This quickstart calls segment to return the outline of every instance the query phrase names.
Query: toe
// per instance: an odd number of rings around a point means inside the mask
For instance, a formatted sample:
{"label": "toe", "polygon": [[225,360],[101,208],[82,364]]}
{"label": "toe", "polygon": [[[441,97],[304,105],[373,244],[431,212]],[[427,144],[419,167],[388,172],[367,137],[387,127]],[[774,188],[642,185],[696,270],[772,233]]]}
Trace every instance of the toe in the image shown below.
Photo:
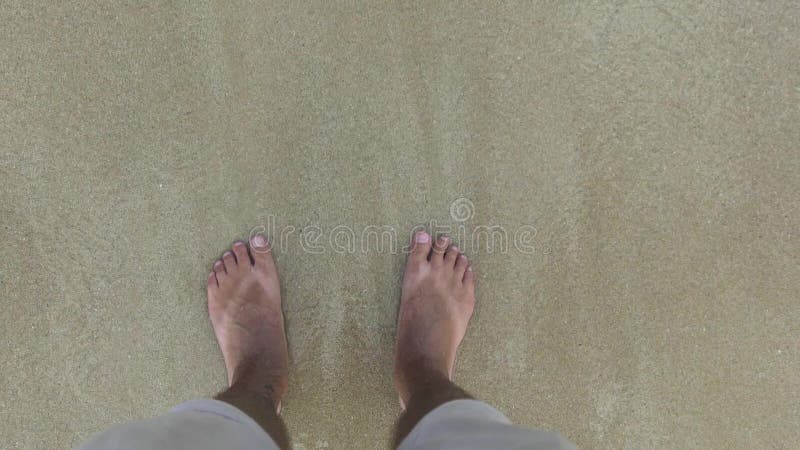
{"label": "toe", "polygon": [[230,251],[225,251],[222,256],[222,260],[224,264],[226,272],[229,273],[233,272],[236,268],[237,264],[236,265],[236,260],[234,254]]}
{"label": "toe", "polygon": [[444,267],[454,267],[456,263],[457,259],[460,254],[460,250],[457,246],[453,245],[446,252],[444,258]]}
{"label": "toe", "polygon": [[471,265],[469,263],[464,274],[463,278],[463,282],[466,287],[470,290],[474,290],[474,278],[475,278],[473,270]]}
{"label": "toe", "polygon": [[436,241],[433,246],[430,257],[431,264],[435,267],[439,267],[443,265],[444,255],[449,244],[450,240],[444,236],[440,236]]}
{"label": "toe", "polygon": [[226,273],[224,265],[222,261],[223,260],[217,260],[213,265],[213,270],[217,276],[218,277],[222,276]]}
{"label": "toe", "polygon": [[237,264],[241,264],[246,265],[251,263],[250,257],[248,253],[247,247],[245,243],[241,241],[237,241],[232,245],[232,250],[235,256]]}
{"label": "toe", "polygon": [[426,262],[431,249],[431,237],[426,231],[418,231],[413,237],[412,248],[409,257],[409,261],[418,264]]}
{"label": "toe", "polygon": [[212,271],[208,276],[207,285],[208,288],[214,288],[218,287],[218,283],[215,272]]}
{"label": "toe", "polygon": [[463,253],[458,255],[455,265],[455,274],[458,280],[463,280],[464,274],[469,264],[467,257]]}
{"label": "toe", "polygon": [[254,235],[250,239],[250,256],[251,256],[255,266],[262,268],[269,268],[274,267],[274,263],[271,252],[271,246],[266,237],[263,234],[259,233]]}

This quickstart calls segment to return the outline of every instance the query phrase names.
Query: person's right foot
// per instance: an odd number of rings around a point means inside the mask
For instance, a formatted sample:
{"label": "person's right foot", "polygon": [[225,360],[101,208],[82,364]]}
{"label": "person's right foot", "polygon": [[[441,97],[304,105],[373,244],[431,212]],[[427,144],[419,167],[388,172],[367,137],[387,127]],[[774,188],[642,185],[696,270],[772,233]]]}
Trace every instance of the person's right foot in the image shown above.
{"label": "person's right foot", "polygon": [[216,261],[208,278],[208,308],[211,322],[226,364],[229,384],[267,397],[279,413],[282,398],[288,387],[288,352],[281,306],[280,287],[277,269],[268,242],[262,234],[255,234],[248,245],[240,241],[234,243],[231,250],[224,253],[221,259]]}
{"label": "person's right foot", "polygon": [[402,404],[407,405],[416,388],[432,378],[441,377],[452,378],[457,349],[464,336],[475,305],[474,286],[474,276],[468,260],[455,246],[450,246],[449,238],[441,237],[432,246],[430,234],[419,232],[414,237],[413,247],[409,255],[403,279],[401,301],[398,319],[396,343],[395,382]]}

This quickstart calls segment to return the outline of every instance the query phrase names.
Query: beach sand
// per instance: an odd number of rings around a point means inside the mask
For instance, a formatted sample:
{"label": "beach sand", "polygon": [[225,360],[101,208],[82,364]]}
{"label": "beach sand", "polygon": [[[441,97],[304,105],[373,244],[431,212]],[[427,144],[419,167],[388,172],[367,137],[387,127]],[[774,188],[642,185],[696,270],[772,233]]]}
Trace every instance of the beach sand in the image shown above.
{"label": "beach sand", "polygon": [[400,410],[392,382],[393,337],[407,234],[417,224],[457,233],[478,274],[477,308],[457,363],[456,382],[522,425],[557,430],[581,448],[781,448],[800,443],[800,240],[800,10],[793,1],[629,2],[394,2],[303,2],[279,3],[184,1],[142,6],[81,0],[53,6],[50,2],[7,2],[0,6],[0,215],[0,315],[0,431],[5,449],[71,447],[112,424],[162,413],[183,400],[212,395],[225,385],[224,365],[207,318],[204,287],[211,264],[232,242],[263,226],[275,241],[292,359],[291,386],[282,410],[297,449],[385,448]]}

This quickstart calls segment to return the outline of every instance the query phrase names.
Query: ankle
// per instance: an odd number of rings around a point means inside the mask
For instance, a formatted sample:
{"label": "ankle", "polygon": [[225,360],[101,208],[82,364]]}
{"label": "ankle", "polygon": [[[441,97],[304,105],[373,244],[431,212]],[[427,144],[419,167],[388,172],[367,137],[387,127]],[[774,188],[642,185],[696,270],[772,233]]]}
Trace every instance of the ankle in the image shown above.
{"label": "ankle", "polygon": [[400,444],[422,418],[435,409],[448,402],[461,399],[472,399],[473,397],[444,376],[439,373],[428,376],[425,381],[411,386],[411,392],[407,398],[402,398],[407,408],[397,423],[394,441],[395,449]]}
{"label": "ankle", "polygon": [[290,444],[287,431],[285,426],[279,415],[278,407],[279,403],[260,393],[256,392],[245,386],[239,385],[235,385],[217,395],[214,399],[230,404],[238,409],[254,420],[265,430],[281,449],[288,448]]}
{"label": "ankle", "polygon": [[232,385],[225,391],[229,397],[245,397],[254,399],[258,398],[260,402],[265,402],[272,406],[272,410],[278,412],[282,397],[277,395],[272,388],[268,385],[263,386],[240,382]]}
{"label": "ankle", "polygon": [[401,399],[407,406],[409,402],[417,393],[434,389],[438,386],[445,386],[451,383],[448,372],[445,368],[427,361],[415,361],[397,365],[395,371],[395,384]]}
{"label": "ankle", "polygon": [[231,389],[237,391],[246,391],[264,398],[268,400],[274,405],[277,410],[288,388],[288,379],[285,370],[271,370],[258,363],[259,358],[257,357],[242,365],[235,370],[231,377],[230,384]]}

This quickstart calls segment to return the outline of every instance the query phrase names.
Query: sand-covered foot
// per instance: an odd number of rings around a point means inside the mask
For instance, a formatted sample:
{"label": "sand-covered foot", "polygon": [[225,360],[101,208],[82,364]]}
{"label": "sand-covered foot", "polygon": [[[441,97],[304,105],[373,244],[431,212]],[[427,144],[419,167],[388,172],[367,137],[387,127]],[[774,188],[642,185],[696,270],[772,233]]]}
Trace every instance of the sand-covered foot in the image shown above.
{"label": "sand-covered foot", "polygon": [[474,276],[467,257],[445,237],[438,238],[434,244],[428,233],[420,232],[414,236],[403,279],[401,301],[398,320],[395,365],[395,383],[402,403],[406,405],[416,389],[431,379],[442,376],[452,379],[457,349],[464,336],[475,304],[474,287]]}
{"label": "sand-covered foot", "polygon": [[208,278],[208,307],[211,322],[226,364],[229,385],[242,387],[268,397],[279,412],[281,400],[288,386],[288,353],[281,304],[279,277],[267,240],[262,234],[251,237],[249,248],[244,242],[237,242],[214,263],[212,272]]}

